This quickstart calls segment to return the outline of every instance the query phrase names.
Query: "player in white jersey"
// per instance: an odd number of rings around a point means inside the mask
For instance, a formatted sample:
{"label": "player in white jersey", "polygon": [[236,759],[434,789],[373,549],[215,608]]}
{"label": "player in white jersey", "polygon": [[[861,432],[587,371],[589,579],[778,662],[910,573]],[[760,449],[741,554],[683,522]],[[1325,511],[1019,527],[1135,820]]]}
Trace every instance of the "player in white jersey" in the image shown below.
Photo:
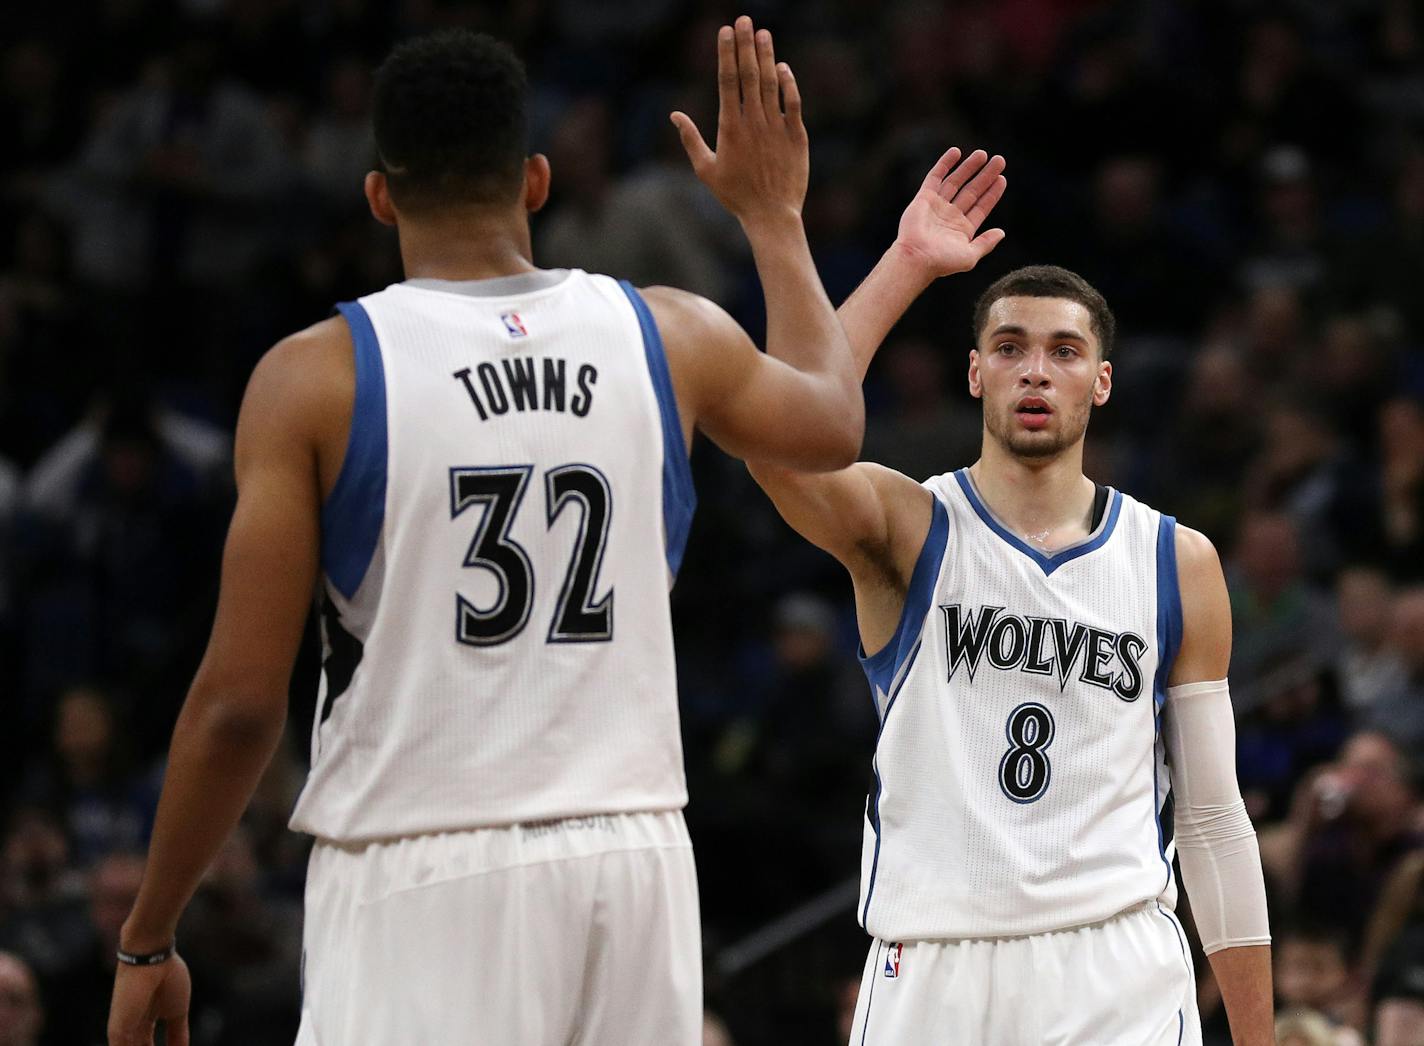
{"label": "player in white jersey", "polygon": [[[758,463],[752,471],[792,527],[840,560],[852,576],[864,658],[880,723],[866,820],[859,919],[872,937],[851,1044],[1175,1046],[1201,1042],[1190,959],[1174,909],[1173,855],[1177,853],[1202,940],[1221,988],[1237,1045],[1273,1042],[1268,925],[1258,849],[1235,779],[1233,718],[1225,679],[1230,649],[1230,610],[1220,564],[1207,539],[1127,496],[1092,483],[1081,470],[1088,417],[1111,393],[1114,318],[1102,296],[1072,272],[1045,266],[1017,270],[987,288],[976,308],[967,380],[983,407],[983,451],[973,466],[920,482],[871,463],[820,476]],[[949,151],[931,171],[901,222],[899,239],[840,312],[863,372],[887,331],[934,277],[970,269],[1003,235],[978,229],[1004,190],[1001,161]],[[1167,796],[1175,800],[1175,833],[1167,822]]]}
{"label": "player in white jersey", "polygon": [[463,1046],[467,1044],[685,1046],[701,1039],[701,968],[695,869],[681,812],[685,799],[668,597],[694,506],[686,448],[695,427],[731,453],[767,455],[801,468],[841,468],[854,460],[864,426],[858,375],[843,331],[816,277],[800,219],[809,163],[795,80],[775,60],[769,35],[744,18],[718,34],[721,111],[715,155],[683,114],[673,114],[697,173],[744,225],[767,296],[768,355],[711,302],[663,287],[640,292],[609,277],[534,268],[528,218],[548,194],[548,161],[526,156],[523,67],[504,44],[468,33],[439,34],[400,46],[377,74],[373,129],[383,168],[366,179],[373,214],[397,228],[407,281],[340,307],[341,315],[279,343],[254,372],[239,419],[235,457],[238,489],[212,640],[177,725],[143,887],[124,929],[109,1030],[112,1044],[151,1043],[156,1020],[168,1026],[169,1043],[186,1043],[187,972],[172,950],[179,916],[209,862],[241,814],[283,730],[289,673],[314,589],[318,592],[325,654],[310,777],[293,813],[292,827],[317,836],[307,881],[302,1046]]}

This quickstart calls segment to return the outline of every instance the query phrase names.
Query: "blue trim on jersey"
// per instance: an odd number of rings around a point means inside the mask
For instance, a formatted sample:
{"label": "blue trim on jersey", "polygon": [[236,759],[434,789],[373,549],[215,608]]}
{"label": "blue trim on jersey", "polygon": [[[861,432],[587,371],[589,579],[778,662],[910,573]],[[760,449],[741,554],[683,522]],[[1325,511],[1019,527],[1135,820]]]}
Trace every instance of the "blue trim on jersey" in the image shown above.
{"label": "blue trim on jersey", "polygon": [[383,527],[387,480],[387,413],[385,381],[380,347],[368,314],[358,302],[347,302],[336,305],[349,327],[353,341],[355,369],[355,396],[348,442],[340,474],[321,511],[321,566],[336,588],[346,599],[352,599],[363,581],[378,544]]}
{"label": "blue trim on jersey", "polygon": [[[878,772],[878,765],[873,757],[872,766],[876,784],[876,789],[869,814],[869,819],[876,837],[876,843],[873,855],[870,877],[860,921],[864,928],[876,879],[882,837],[879,814],[879,805],[883,784]],[[910,674],[914,662],[922,646],[922,642],[917,642],[906,659],[905,667],[894,690],[890,692],[877,734],[877,750],[891,711],[898,696]]]}
{"label": "blue trim on jersey", "polygon": [[888,643],[872,655],[867,655],[862,647],[857,649],[861,666],[872,686],[872,694],[889,693],[910,655],[912,647],[918,643],[933,600],[935,586],[947,547],[949,523],[947,510],[938,497],[932,494],[932,518],[927,536],[916,561],[896,631]]}
{"label": "blue trim on jersey", "polygon": [[1167,684],[1182,638],[1183,624],[1175,539],[1176,520],[1171,516],[1160,515],[1156,549],[1157,629],[1158,666],[1155,679],[1154,696],[1159,710],[1165,701]]}
{"label": "blue trim on jersey", "polygon": [[1161,734],[1161,716],[1165,704],[1168,679],[1181,643],[1183,626],[1175,541],[1176,520],[1171,516],[1160,515],[1156,549],[1156,576],[1157,606],[1156,621],[1158,664],[1154,679],[1154,756],[1152,764],[1154,790],[1154,820],[1157,830],[1159,853],[1166,871],[1164,890],[1171,880],[1172,870],[1166,855],[1166,836],[1163,819],[1166,797],[1160,794],[1155,748]]}
{"label": "blue trim on jersey", "polygon": [[654,319],[640,293],[627,280],[619,280],[619,285],[633,306],[642,332],[647,364],[661,415],[663,438],[663,501],[667,564],[674,579],[679,570],[696,505],[696,498],[688,454],[663,343]]}
{"label": "blue trim on jersey", "polygon": [[962,469],[953,473],[974,511],[986,526],[1008,544],[1029,558],[1041,568],[1046,576],[1065,564],[1100,548],[1111,536],[1115,529],[1121,510],[1122,496],[1119,491],[1112,491],[1105,522],[1098,534],[1085,542],[1049,555],[1032,547],[1008,530],[998,521],[981,501],[969,477],[967,469]]}

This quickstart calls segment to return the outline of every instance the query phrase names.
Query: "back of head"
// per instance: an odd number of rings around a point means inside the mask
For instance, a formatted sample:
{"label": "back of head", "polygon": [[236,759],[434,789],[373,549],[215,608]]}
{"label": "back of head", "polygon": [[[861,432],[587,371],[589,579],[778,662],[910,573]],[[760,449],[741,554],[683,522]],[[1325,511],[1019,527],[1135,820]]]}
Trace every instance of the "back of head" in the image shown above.
{"label": "back of head", "polygon": [[987,323],[989,309],[999,299],[1014,297],[1058,298],[1076,302],[1084,307],[1090,315],[1094,334],[1098,340],[1103,360],[1110,356],[1115,340],[1115,318],[1102,294],[1082,277],[1067,269],[1052,265],[1034,265],[1019,268],[999,278],[981,294],[975,305],[973,320],[973,333],[976,344]]}
{"label": "back of head", "polygon": [[509,46],[487,35],[453,29],[417,38],[398,45],[377,71],[373,103],[373,127],[378,159],[395,206],[408,214],[430,214],[450,207],[500,205],[519,199],[528,139],[526,105],[527,83],[524,66]]}

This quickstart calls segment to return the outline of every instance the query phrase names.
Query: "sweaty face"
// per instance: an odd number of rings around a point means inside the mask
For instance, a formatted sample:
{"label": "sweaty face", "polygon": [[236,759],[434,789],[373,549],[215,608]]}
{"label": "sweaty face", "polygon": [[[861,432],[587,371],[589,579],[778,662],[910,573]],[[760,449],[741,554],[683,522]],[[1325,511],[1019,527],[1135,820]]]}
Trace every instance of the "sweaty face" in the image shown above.
{"label": "sweaty face", "polygon": [[1106,402],[1111,388],[1111,365],[1101,361],[1099,346],[1087,308],[1076,302],[1060,298],[1004,297],[993,303],[971,359],[969,377],[971,394],[982,399],[987,434],[1017,458],[1053,458],[1083,439],[1092,407]]}

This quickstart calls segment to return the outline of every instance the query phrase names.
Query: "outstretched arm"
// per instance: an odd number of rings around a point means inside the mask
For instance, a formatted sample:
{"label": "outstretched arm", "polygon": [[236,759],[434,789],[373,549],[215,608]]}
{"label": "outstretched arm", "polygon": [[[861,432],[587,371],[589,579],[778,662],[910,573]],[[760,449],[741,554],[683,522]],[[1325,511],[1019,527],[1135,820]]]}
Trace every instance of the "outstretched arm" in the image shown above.
{"label": "outstretched arm", "polygon": [[1220,986],[1236,1046],[1266,1046],[1274,1042],[1272,980],[1265,889],[1257,841],[1236,781],[1234,720],[1226,679],[1231,647],[1231,615],[1225,580],[1214,548],[1202,534],[1178,526],[1176,540],[1183,629],[1181,647],[1170,674],[1163,727],[1176,799],[1176,838],[1184,885],[1192,903],[1203,946]]}
{"label": "outstretched arm", "polygon": [[897,238],[868,276],[840,308],[838,315],[850,342],[861,379],[885,337],[919,295],[937,278],[970,270],[1003,240],[1005,233],[998,227],[979,232],[1006,189],[1004,157],[977,150],[961,161],[958,147],[949,149],[930,170],[900,220]]}
{"label": "outstretched arm", "polygon": [[801,216],[809,172],[808,146],[797,85],[789,67],[775,60],[771,34],[742,16],[733,27],[722,26],[718,36],[719,119],[714,153],[688,116],[671,114],[696,174],[740,222],[748,238],[765,295],[767,312],[767,355],[761,355],[735,323],[702,299],[682,300],[670,289],[648,296],[667,349],[680,405],[721,447],[738,456],[754,454],[806,468],[839,468],[857,457],[864,430],[863,398],[848,342],[814,267]]}

